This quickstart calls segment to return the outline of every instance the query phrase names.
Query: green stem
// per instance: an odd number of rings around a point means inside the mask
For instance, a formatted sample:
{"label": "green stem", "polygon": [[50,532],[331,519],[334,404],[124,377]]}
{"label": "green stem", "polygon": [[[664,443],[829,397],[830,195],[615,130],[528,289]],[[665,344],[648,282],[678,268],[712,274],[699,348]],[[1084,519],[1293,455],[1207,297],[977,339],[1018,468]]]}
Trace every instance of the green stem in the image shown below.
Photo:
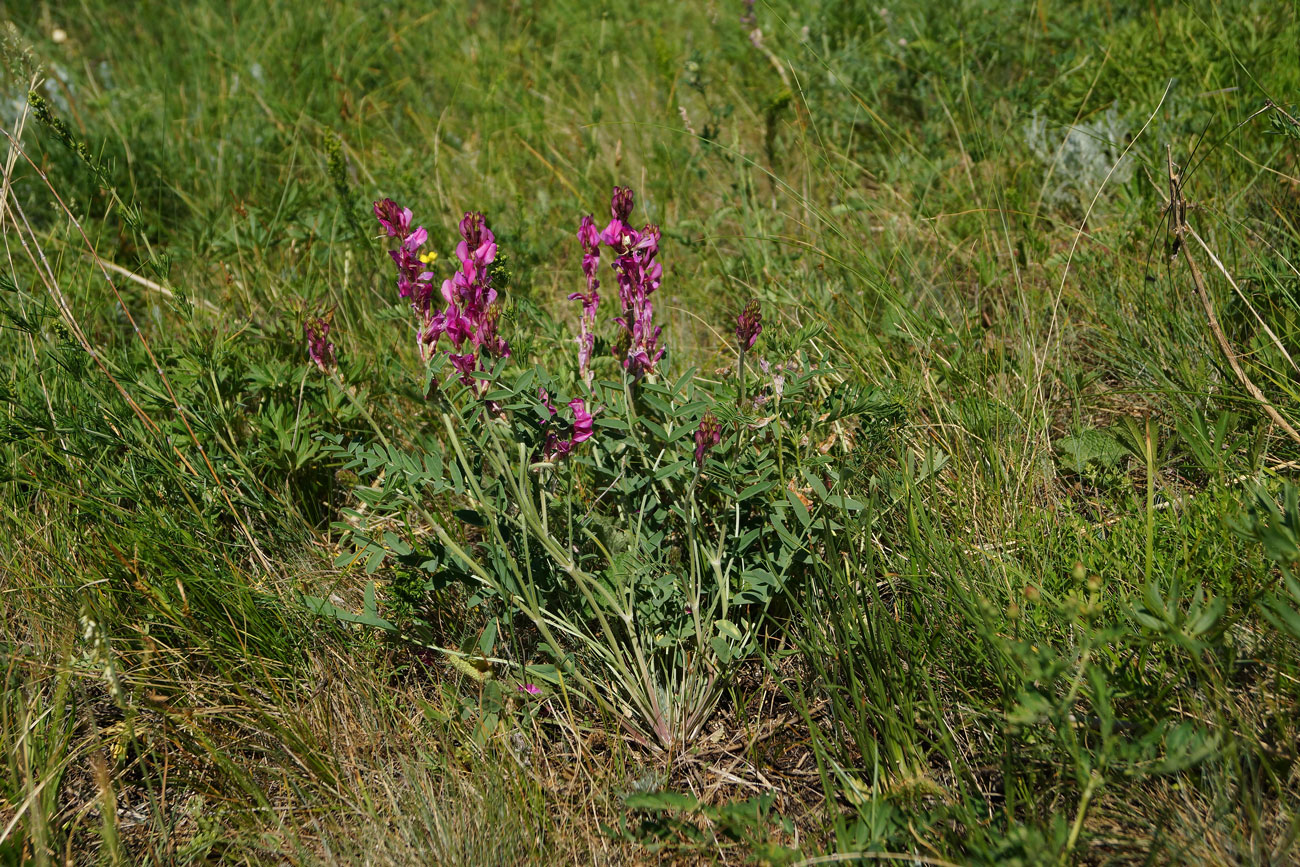
{"label": "green stem", "polygon": [[734,452],[738,455],[742,446],[742,439],[741,435],[743,421],[740,415],[743,409],[746,393],[746,351],[742,342],[739,352],[739,377],[737,403],[737,417],[735,425],[736,440]]}
{"label": "green stem", "polygon": [[637,424],[638,419],[635,406],[635,402],[631,383],[625,369],[622,376],[624,393],[627,409],[628,425],[633,439],[639,450],[644,450]]}
{"label": "green stem", "polygon": [[1145,445],[1147,470],[1146,523],[1145,556],[1145,580],[1149,583],[1152,579],[1154,563],[1155,483],[1156,459],[1156,447],[1153,421],[1149,418],[1146,423]]}
{"label": "green stem", "polygon": [[1102,782],[1101,774],[1095,770],[1091,774],[1089,780],[1081,797],[1078,809],[1059,863],[1063,865],[1067,864],[1077,842],[1091,799]]}
{"label": "green stem", "polygon": [[743,406],[746,394],[746,351],[742,343],[739,352],[739,388],[737,404],[738,408]]}
{"label": "green stem", "polygon": [[696,541],[696,527],[700,516],[695,496],[696,489],[702,474],[702,466],[697,464],[694,476],[688,491],[688,498],[690,505],[690,519],[687,523],[688,543],[690,550],[691,580],[690,595],[692,618],[697,640],[697,646],[703,648],[705,643],[700,616],[700,575],[698,547]]}

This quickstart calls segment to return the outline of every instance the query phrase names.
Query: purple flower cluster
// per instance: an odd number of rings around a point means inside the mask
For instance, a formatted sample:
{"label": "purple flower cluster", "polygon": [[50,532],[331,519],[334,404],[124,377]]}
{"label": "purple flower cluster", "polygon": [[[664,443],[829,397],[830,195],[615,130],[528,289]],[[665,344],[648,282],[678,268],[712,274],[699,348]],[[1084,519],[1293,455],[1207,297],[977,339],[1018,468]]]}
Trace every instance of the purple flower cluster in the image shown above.
{"label": "purple flower cluster", "polygon": [[596,313],[600,302],[598,277],[600,237],[590,214],[582,218],[577,236],[583,250],[582,268],[586,281],[587,293],[576,292],[569,295],[568,300],[580,300],[582,305],[581,331],[577,340],[579,347],[579,367],[580,375],[590,391],[593,386],[593,374],[590,367],[591,356],[594,349]]}
{"label": "purple flower cluster", "polygon": [[695,460],[697,467],[702,467],[708,452],[720,443],[721,437],[721,428],[718,420],[709,410],[702,418],[698,428],[694,435],[694,439],[696,443]]}
{"label": "purple flower cluster", "polygon": [[763,395],[755,398],[755,407],[765,405],[769,400],[774,398],[779,401],[783,395],[787,374],[796,374],[802,371],[802,367],[798,361],[792,359],[784,363],[771,364],[764,358],[759,360],[759,366],[764,375],[771,377],[771,385],[770,394]]}
{"label": "purple flower cluster", "polygon": [[742,352],[747,351],[752,348],[762,331],[762,321],[761,308],[757,299],[750,299],[738,317],[735,333]]}
{"label": "purple flower cluster", "polygon": [[400,207],[391,199],[386,198],[374,204],[374,214],[388,236],[399,239],[399,246],[390,252],[398,272],[399,297],[412,299],[412,307],[423,316],[427,316],[431,304],[433,272],[426,270],[418,252],[429,236],[423,225],[411,230],[412,210]]}
{"label": "purple flower cluster", "polygon": [[332,311],[323,316],[315,316],[308,318],[304,325],[304,332],[307,340],[309,357],[323,373],[328,375],[336,366],[335,345],[327,339],[330,330],[332,315]]}
{"label": "purple flower cluster", "polygon": [[579,361],[584,381],[592,381],[589,366],[596,307],[598,303],[595,275],[599,262],[599,243],[610,247],[615,257],[613,265],[618,284],[622,315],[614,320],[625,330],[615,345],[622,364],[636,380],[653,371],[665,350],[657,344],[662,328],[653,324],[653,306],[649,296],[659,288],[662,278],[662,265],[656,261],[660,236],[659,228],[648,224],[638,231],[627,223],[634,205],[634,197],[631,188],[615,186],[611,200],[611,221],[597,237],[591,216],[584,217],[578,235],[584,251],[583,268],[588,284],[588,293],[573,293],[569,300],[583,300],[583,332],[579,338]]}
{"label": "purple flower cluster", "polygon": [[390,198],[374,204],[374,213],[389,235],[401,239],[400,247],[390,252],[397,267],[399,295],[412,299],[412,307],[420,318],[419,341],[422,357],[429,358],[436,352],[439,340],[445,335],[452,345],[447,358],[460,375],[461,382],[480,391],[487,385],[474,377],[476,371],[486,370],[486,358],[504,358],[510,355],[509,343],[499,334],[500,310],[489,267],[497,255],[496,239],[481,213],[466,213],[458,226],[462,239],[456,250],[461,269],[441,284],[441,295],[446,307],[436,313],[433,308],[433,273],[422,266],[434,257],[421,257],[417,252],[428,237],[423,226],[411,231],[411,210],[398,207]]}
{"label": "purple flower cluster", "polygon": [[557,411],[545,389],[539,389],[539,397],[550,413],[550,419],[543,422],[544,433],[543,456],[545,460],[552,461],[567,456],[577,444],[591,438],[594,428],[593,417],[586,409],[584,400],[580,398],[572,399],[568,405],[575,419],[562,436],[561,430],[562,426],[557,416]]}
{"label": "purple flower cluster", "polygon": [[449,354],[449,360],[461,373],[461,381],[467,385],[474,385],[473,372],[487,368],[483,361],[488,357],[504,358],[510,355],[509,345],[499,334],[500,307],[496,303],[497,293],[491,284],[491,276],[488,266],[495,260],[497,249],[495,239],[482,214],[466,212],[459,225],[462,240],[455,251],[462,267],[453,276],[442,283],[441,292],[446,308],[430,318],[422,337],[433,353],[441,336],[446,335],[456,352]]}
{"label": "purple flower cluster", "polygon": [[[397,238],[400,246],[389,252],[397,268],[399,296],[409,298],[419,318],[418,342],[423,359],[431,358],[443,336],[450,342],[446,358],[459,373],[461,381],[480,397],[486,392],[488,383],[474,375],[488,369],[487,359],[510,357],[510,345],[499,333],[501,310],[490,267],[496,260],[498,249],[495,237],[481,213],[466,212],[458,227],[462,239],[455,250],[461,267],[440,285],[443,309],[434,310],[433,272],[425,267],[436,259],[436,253],[419,253],[429,236],[424,227],[411,228],[412,212],[387,199],[374,203],[374,214],[390,238]],[[594,421],[581,397],[568,402],[572,420],[561,419],[547,391],[539,388],[539,396],[550,416],[541,422],[543,460],[554,461],[568,456],[577,445],[593,437]],[[583,270],[587,277],[587,293],[570,296],[584,300],[583,336],[579,341],[584,377],[590,390],[592,383],[589,364],[594,342],[595,313],[599,303],[597,274],[600,238],[589,216],[578,234],[584,250]],[[333,364],[333,346],[325,342],[330,320],[318,317],[306,324],[310,357],[324,370]],[[488,412],[500,415],[502,408],[489,401]],[[631,210],[631,192],[624,191],[627,201],[623,216]]]}

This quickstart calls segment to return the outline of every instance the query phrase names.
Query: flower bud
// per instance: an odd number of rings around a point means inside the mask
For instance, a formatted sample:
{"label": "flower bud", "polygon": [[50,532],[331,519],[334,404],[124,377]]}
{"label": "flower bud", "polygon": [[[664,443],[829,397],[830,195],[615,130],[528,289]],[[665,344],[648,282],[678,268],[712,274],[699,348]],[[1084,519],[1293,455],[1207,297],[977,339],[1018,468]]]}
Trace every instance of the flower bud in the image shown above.
{"label": "flower bud", "polygon": [[738,318],[735,333],[740,346],[745,351],[751,349],[762,331],[762,318],[760,304],[756,298],[751,298],[745,306]]}
{"label": "flower bud", "polygon": [[720,424],[711,411],[705,413],[694,436],[696,444],[695,455],[695,460],[698,467],[702,467],[708,452],[720,443],[721,433]]}
{"label": "flower bud", "polygon": [[628,187],[615,186],[613,192],[611,200],[611,212],[613,217],[620,222],[626,222],[633,209],[634,203],[633,191]]}
{"label": "flower bud", "polygon": [[332,310],[322,316],[312,316],[304,324],[304,330],[307,340],[309,357],[323,373],[328,375],[336,366],[335,348],[333,343],[327,340],[333,314]]}

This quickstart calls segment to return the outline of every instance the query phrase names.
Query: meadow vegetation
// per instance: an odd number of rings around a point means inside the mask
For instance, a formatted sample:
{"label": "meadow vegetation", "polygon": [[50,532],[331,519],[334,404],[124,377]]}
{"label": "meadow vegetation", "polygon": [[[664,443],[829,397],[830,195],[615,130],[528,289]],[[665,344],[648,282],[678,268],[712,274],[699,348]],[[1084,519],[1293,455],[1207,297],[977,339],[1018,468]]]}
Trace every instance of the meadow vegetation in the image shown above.
{"label": "meadow vegetation", "polygon": [[0,864],[766,863],[1065,864],[1294,863],[1300,823],[1300,432],[1300,23],[1293,3],[1259,2],[675,2],[641,6],[554,0],[123,3],[3,2],[0,322]]}

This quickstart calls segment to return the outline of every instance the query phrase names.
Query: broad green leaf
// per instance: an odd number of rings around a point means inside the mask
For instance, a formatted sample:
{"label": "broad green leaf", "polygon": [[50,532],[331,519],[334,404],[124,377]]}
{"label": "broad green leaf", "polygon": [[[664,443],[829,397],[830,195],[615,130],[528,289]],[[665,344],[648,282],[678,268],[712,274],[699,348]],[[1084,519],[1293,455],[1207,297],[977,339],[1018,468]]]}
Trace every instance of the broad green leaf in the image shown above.
{"label": "broad green leaf", "polygon": [[1154,581],[1146,582],[1143,593],[1143,598],[1149,612],[1161,618],[1167,623],[1170,619],[1170,613],[1164,599]]}
{"label": "broad green leaf", "polygon": [[1260,607],[1261,613],[1276,627],[1290,633],[1295,639],[1300,640],[1300,613],[1293,608],[1282,597],[1274,596],[1266,600]]}
{"label": "broad green leaf", "polygon": [[478,644],[480,652],[484,657],[489,656],[496,642],[498,631],[498,621],[494,618],[489,620],[480,636]]}
{"label": "broad green leaf", "polygon": [[795,493],[787,490],[786,492],[786,499],[790,504],[803,527],[807,528],[811,519],[807,508]]}
{"label": "broad green leaf", "polygon": [[384,534],[384,541],[388,548],[394,553],[400,556],[404,556],[411,553],[412,549],[409,545],[394,533],[387,530]]}
{"label": "broad green leaf", "polygon": [[736,641],[742,641],[743,637],[741,632],[735,624],[728,620],[721,619],[715,621],[715,627],[718,632]]}
{"label": "broad green leaf", "polygon": [[688,465],[689,461],[685,459],[682,459],[669,464],[659,469],[655,474],[655,480],[661,480],[675,474],[683,468]]}

